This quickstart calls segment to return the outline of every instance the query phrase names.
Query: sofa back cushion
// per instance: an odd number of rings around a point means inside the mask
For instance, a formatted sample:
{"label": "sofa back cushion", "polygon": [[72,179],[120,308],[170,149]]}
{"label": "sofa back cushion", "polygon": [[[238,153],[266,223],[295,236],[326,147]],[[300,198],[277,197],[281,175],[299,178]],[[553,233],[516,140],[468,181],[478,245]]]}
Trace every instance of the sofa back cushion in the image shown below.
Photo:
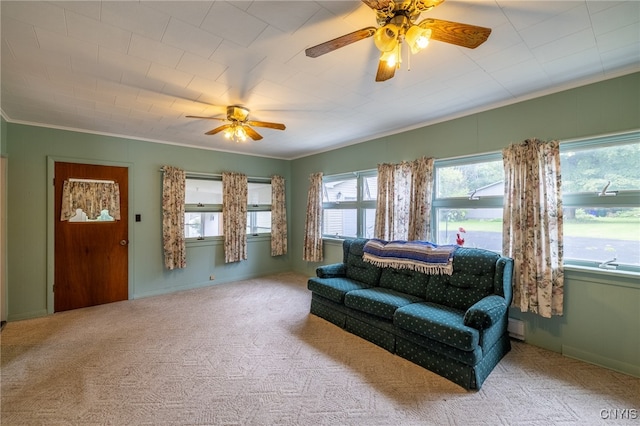
{"label": "sofa back cushion", "polygon": [[419,297],[424,299],[429,281],[429,275],[419,272],[407,269],[397,269],[388,267],[382,269],[379,286],[407,294]]}
{"label": "sofa back cushion", "polygon": [[378,285],[382,269],[374,265],[363,260],[364,249],[367,239],[356,239],[350,241],[350,244],[345,244],[343,247],[346,252],[345,254],[346,262],[346,276],[351,279],[359,281],[371,286],[375,286]]}
{"label": "sofa back cushion", "polygon": [[481,299],[495,292],[496,263],[501,256],[488,250],[461,247],[456,252],[453,259],[453,275],[435,275],[431,276],[426,292],[426,300],[432,302],[458,309],[465,310]]}

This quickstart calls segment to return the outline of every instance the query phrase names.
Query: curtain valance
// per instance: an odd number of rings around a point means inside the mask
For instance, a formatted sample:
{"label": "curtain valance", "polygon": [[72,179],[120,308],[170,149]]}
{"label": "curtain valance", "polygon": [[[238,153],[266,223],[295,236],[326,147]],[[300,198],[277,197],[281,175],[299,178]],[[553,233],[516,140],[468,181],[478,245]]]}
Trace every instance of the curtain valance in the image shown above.
{"label": "curtain valance", "polygon": [[120,192],[118,183],[113,181],[105,181],[85,179],[70,179],[64,181],[63,185],[61,214],[60,221],[105,221],[120,220]]}

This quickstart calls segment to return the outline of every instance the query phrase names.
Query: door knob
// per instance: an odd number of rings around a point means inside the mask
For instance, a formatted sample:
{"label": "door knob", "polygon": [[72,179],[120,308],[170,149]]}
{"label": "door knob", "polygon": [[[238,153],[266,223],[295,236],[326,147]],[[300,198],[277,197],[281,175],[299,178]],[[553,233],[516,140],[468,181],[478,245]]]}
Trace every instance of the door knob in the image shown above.
{"label": "door knob", "polygon": [[127,240],[124,239],[120,241],[120,245],[124,246],[127,245]]}

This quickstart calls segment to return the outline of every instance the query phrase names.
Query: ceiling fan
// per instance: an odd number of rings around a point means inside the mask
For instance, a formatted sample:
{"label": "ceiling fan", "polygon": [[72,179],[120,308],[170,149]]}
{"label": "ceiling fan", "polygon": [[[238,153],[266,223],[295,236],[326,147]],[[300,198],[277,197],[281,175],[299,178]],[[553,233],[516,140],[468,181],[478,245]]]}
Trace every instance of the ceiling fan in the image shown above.
{"label": "ceiling fan", "polygon": [[309,48],[305,50],[306,56],[314,58],[361,40],[373,36],[375,45],[381,52],[376,78],[376,81],[384,81],[393,77],[396,69],[400,67],[402,42],[406,42],[414,55],[427,46],[430,39],[473,49],[485,42],[491,33],[491,29],[477,26],[431,18],[427,18],[416,23],[422,12],[428,11],[441,4],[445,0],[360,0],[375,11],[379,28],[371,27],[364,28]]}
{"label": "ceiling fan", "polygon": [[236,142],[244,142],[249,137],[254,140],[259,140],[264,138],[250,126],[262,127],[280,130],[285,130],[285,125],[280,123],[275,123],[269,122],[248,120],[249,110],[243,106],[233,105],[226,108],[227,113],[226,118],[208,117],[188,115],[187,118],[207,119],[225,121],[230,122],[215,128],[205,133],[207,135],[213,135],[222,131],[224,132],[224,136],[228,139],[234,140]]}

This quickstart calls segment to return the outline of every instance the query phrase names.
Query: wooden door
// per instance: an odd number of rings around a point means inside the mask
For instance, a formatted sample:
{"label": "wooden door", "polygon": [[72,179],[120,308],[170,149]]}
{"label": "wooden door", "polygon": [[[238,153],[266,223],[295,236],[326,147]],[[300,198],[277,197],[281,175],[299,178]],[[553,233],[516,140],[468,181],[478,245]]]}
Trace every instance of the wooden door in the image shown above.
{"label": "wooden door", "polygon": [[[128,298],[128,168],[119,167],[72,163],[55,162],[55,206],[54,210],[55,236],[54,309],[57,312],[124,300]],[[120,193],[120,220],[112,221],[92,221],[82,222],[60,221],[61,213],[63,186],[65,180],[74,178],[79,179],[110,180],[118,182]]]}

